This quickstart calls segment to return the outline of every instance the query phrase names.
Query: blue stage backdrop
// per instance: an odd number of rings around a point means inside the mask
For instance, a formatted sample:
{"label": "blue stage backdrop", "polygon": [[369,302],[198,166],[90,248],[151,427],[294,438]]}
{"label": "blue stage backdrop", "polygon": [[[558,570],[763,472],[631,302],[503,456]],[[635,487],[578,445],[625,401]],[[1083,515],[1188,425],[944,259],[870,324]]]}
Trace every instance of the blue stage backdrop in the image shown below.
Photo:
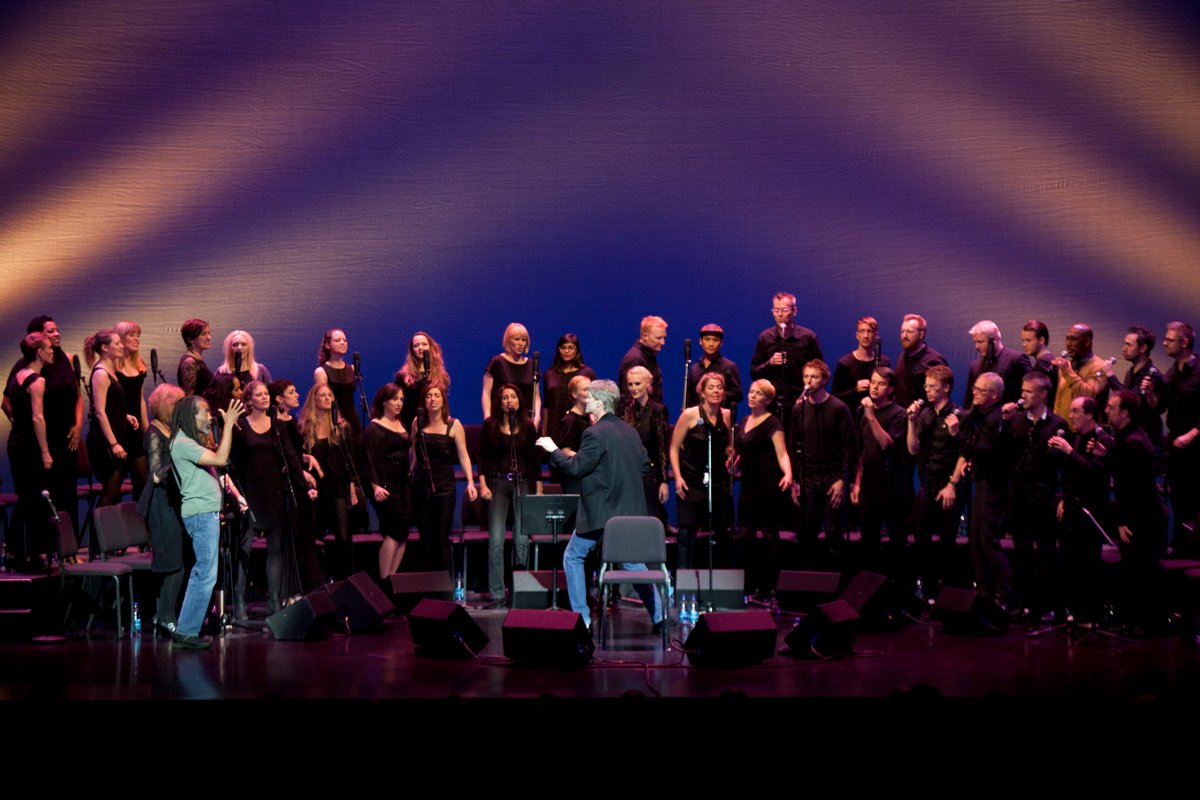
{"label": "blue stage backdrop", "polygon": [[597,372],[611,377],[646,313],[670,321],[664,368],[671,409],[679,408],[683,340],[711,320],[726,328],[726,353],[747,369],[755,335],[770,323],[771,294],[786,289],[800,297],[800,321],[818,332],[831,361],[853,347],[854,322],[863,313],[878,316],[893,356],[901,315],[914,310],[930,319],[929,340],[962,372],[972,352],[966,329],[980,318],[995,319],[1013,346],[1025,318],[1046,319],[1057,351],[1067,325],[1084,320],[1097,328],[1099,354],[1115,354],[1126,326],[1137,321],[1159,330],[1172,317],[1200,321],[1200,74],[1197,17],[1187,4],[1026,0],[909,3],[785,2],[499,3],[131,2],[7,3],[0,25],[0,337],[11,360],[31,315],[52,313],[75,353],[87,334],[125,318],[142,323],[144,351],[156,347],[170,377],[183,348],[177,326],[192,315],[210,320],[217,340],[239,326],[255,334],[260,361],[308,389],[322,330],[341,326],[362,358],[370,392],[399,367],[409,333],[425,328],[442,343],[453,378],[452,411],[468,422],[480,420],[480,376],[508,321],[525,322],[546,364],[559,334],[574,331]]}

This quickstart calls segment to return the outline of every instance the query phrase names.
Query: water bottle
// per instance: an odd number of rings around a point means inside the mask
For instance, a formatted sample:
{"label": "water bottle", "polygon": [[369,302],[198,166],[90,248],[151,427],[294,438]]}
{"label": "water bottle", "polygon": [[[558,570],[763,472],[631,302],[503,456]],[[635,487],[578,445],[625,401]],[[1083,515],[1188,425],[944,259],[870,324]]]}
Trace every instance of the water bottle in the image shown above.
{"label": "water bottle", "polygon": [[132,605],[131,634],[132,637],[140,637],[141,631],[142,630],[139,605],[137,601],[134,601]]}
{"label": "water bottle", "polygon": [[466,596],[464,583],[461,572],[456,575],[453,598],[454,602],[461,605],[465,603]]}

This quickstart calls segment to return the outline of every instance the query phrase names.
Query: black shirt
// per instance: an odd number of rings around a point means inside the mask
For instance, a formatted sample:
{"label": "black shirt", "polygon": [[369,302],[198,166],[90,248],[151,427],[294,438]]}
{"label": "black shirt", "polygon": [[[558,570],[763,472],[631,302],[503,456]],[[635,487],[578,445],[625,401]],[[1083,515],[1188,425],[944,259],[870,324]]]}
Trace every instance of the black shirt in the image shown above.
{"label": "black shirt", "polygon": [[743,398],[743,392],[738,368],[736,364],[723,356],[718,352],[709,364],[704,363],[707,356],[703,356],[690,366],[687,390],[687,407],[698,405],[699,401],[696,389],[701,378],[708,373],[719,373],[724,380],[726,397],[723,407],[733,409]]}
{"label": "black shirt", "polygon": [[906,408],[917,399],[924,399],[926,395],[924,390],[925,374],[931,366],[947,364],[945,358],[938,352],[923,342],[913,351],[902,351],[895,369],[896,377],[895,402]]}
{"label": "black shirt", "polygon": [[[790,322],[782,333],[779,326],[774,326],[763,331],[758,337],[750,367],[752,379],[768,379],[776,389],[778,403],[789,402],[800,395],[802,388],[803,367],[808,361],[823,358],[819,340],[813,331]],[[781,366],[768,363],[776,352],[784,352],[787,360]]]}
{"label": "black shirt", "polygon": [[961,419],[957,434],[951,435],[945,422],[949,415],[957,413],[965,417],[960,408],[952,402],[947,402],[940,412],[931,406],[923,407],[916,418],[915,429],[920,446],[917,458],[924,475],[942,477],[952,474],[963,447],[964,427]]}

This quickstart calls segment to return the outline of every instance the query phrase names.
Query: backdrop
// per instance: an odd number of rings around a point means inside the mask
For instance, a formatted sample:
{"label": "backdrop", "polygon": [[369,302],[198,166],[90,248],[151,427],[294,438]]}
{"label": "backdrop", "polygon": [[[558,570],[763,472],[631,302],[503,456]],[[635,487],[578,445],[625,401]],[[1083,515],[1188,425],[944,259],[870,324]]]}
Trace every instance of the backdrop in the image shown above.
{"label": "backdrop", "polygon": [[322,330],[341,326],[363,358],[369,392],[392,375],[412,330],[427,329],[442,343],[453,379],[451,411],[468,422],[480,421],[480,379],[508,321],[524,321],[546,363],[561,332],[579,334],[587,362],[612,377],[644,314],[660,314],[671,324],[662,362],[672,411],[679,407],[683,340],[711,320],[726,328],[726,351],[746,377],[755,334],[770,324],[771,294],[786,289],[800,297],[799,321],[818,332],[830,362],[853,347],[854,321],[868,312],[880,318],[888,354],[896,355],[900,316],[914,310],[930,319],[929,341],[963,371],[972,352],[966,329],[978,319],[994,318],[1013,347],[1025,318],[1046,319],[1057,351],[1068,324],[1086,320],[1098,330],[1097,353],[1113,355],[1128,324],[1198,318],[1200,236],[1200,27],[1191,5],[1148,2],[780,2],[500,3],[156,2],[7,4],[0,20],[0,342],[12,361],[30,316],[55,315],[73,353],[87,334],[123,318],[139,321],[173,381],[184,318],[209,319],[217,341],[236,326],[253,332],[261,362],[308,389]]}

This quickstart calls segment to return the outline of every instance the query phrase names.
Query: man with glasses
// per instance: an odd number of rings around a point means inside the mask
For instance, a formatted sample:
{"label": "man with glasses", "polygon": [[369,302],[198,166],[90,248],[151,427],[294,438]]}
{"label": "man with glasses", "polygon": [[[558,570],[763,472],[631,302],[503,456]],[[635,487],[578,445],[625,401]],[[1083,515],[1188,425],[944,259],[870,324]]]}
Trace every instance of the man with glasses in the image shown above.
{"label": "man with glasses", "polygon": [[797,301],[794,295],[781,291],[773,296],[772,308],[775,324],[759,334],[749,370],[753,379],[767,379],[776,389],[775,410],[787,430],[793,404],[802,392],[803,374],[806,363],[823,358],[819,340],[814,332],[795,323]]}
{"label": "man with glasses", "polygon": [[1173,362],[1166,374],[1161,394],[1147,393],[1147,405],[1161,413],[1166,412],[1167,435],[1163,443],[1173,519],[1172,547],[1176,555],[1195,552],[1194,532],[1187,528],[1194,526],[1200,506],[1197,489],[1200,485],[1200,395],[1200,360],[1194,355],[1195,329],[1189,324],[1179,320],[1168,323],[1163,342],[1164,352]]}

